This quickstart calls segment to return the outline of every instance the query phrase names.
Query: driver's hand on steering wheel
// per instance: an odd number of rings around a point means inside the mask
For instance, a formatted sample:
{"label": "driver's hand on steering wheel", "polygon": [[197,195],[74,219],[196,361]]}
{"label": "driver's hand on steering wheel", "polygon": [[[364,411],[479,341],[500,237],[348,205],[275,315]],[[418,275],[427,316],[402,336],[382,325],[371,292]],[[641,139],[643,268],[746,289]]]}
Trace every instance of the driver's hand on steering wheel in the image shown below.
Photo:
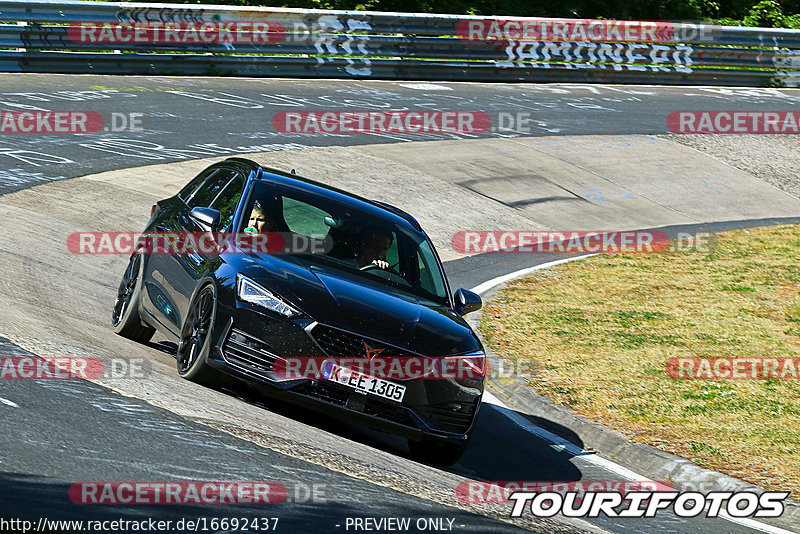
{"label": "driver's hand on steering wheel", "polygon": [[389,267],[388,261],[376,259],[371,262],[372,265],[376,265],[377,266],[381,269],[387,270]]}

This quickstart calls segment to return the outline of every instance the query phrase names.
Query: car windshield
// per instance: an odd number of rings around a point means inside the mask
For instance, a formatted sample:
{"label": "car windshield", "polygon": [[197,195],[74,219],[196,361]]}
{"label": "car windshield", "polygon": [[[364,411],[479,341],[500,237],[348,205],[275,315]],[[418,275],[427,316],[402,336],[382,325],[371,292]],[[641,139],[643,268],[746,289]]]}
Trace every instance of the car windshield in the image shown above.
{"label": "car windshield", "polygon": [[448,303],[446,285],[431,245],[424,234],[356,209],[340,201],[286,186],[257,182],[249,204],[245,206],[243,227],[246,232],[286,232],[328,241],[330,245],[324,253],[295,254],[304,261],[347,272],[393,288],[441,303]]}

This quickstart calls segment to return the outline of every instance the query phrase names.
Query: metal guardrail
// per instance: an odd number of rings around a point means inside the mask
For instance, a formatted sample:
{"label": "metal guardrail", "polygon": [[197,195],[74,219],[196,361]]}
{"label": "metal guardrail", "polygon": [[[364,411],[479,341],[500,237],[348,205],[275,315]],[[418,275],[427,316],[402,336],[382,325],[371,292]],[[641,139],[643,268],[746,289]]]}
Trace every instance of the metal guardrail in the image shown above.
{"label": "metal guardrail", "polygon": [[581,82],[763,86],[797,86],[800,81],[800,30],[725,27],[680,23],[493,17],[173,4],[32,0],[23,2],[0,0],[0,71],[117,74],[191,74],[478,81]]}

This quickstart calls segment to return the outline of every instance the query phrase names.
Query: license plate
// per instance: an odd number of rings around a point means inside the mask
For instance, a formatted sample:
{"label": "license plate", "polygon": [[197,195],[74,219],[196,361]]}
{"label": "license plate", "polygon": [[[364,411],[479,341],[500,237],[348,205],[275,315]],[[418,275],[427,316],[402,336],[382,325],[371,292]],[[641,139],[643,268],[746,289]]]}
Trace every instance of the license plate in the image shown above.
{"label": "license plate", "polygon": [[373,377],[348,368],[343,368],[331,362],[326,362],[323,372],[323,377],[329,380],[336,382],[354,389],[360,392],[377,396],[392,401],[401,402],[405,394],[406,386],[398,384],[382,379]]}

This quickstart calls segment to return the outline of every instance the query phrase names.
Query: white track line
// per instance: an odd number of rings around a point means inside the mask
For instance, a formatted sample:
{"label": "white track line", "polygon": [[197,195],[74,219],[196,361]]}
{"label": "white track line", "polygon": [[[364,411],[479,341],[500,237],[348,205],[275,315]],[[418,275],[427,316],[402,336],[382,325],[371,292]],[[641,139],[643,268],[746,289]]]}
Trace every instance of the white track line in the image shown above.
{"label": "white track line", "polygon": [[574,261],[590,257],[597,254],[588,254],[544,263],[533,267],[523,269],[486,281],[471,289],[474,293],[481,294],[498,285],[526,275],[539,270]]}
{"label": "white track line", "polygon": [[0,397],[0,403],[12,407],[19,408],[19,405],[18,405],[12,401],[9,400],[4,398]]}
{"label": "white track line", "polygon": [[[491,393],[486,391],[483,398],[485,402],[498,412],[509,419],[521,428],[539,438],[551,443],[551,447],[579,457],[585,461],[612,472],[630,481],[649,482],[655,482],[643,476],[596,454],[587,454],[577,446],[558,436],[536,425],[520,413],[513,410]],[[589,257],[596,254],[589,254],[545,263],[532,267],[519,270],[490,280],[472,288],[473,292],[480,294],[489,290],[498,285],[526,275],[539,270]],[[728,521],[768,534],[798,534],[794,532],[746,518],[735,518],[721,511],[719,517]]]}

